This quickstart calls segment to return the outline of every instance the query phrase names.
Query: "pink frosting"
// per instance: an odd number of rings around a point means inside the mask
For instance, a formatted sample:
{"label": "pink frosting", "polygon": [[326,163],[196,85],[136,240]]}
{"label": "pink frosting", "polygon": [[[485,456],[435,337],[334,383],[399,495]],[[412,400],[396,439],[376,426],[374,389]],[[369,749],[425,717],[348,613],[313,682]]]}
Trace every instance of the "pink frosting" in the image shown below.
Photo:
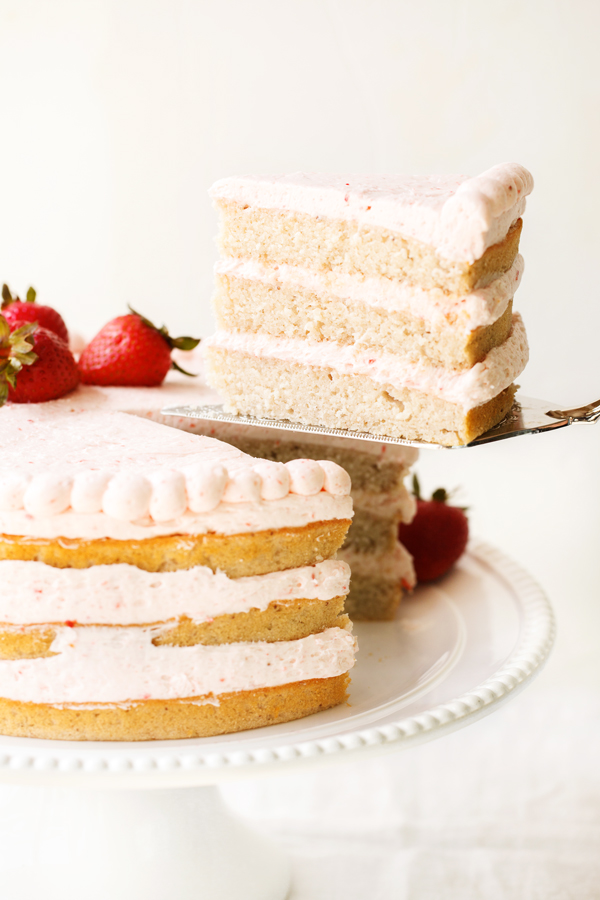
{"label": "pink frosting", "polygon": [[71,407],[61,401],[34,406],[10,405],[0,411],[0,533],[45,537],[113,537],[122,540],[178,533],[203,533],[214,530],[229,534],[275,527],[295,527],[322,518],[345,518],[351,514],[350,484],[328,463],[328,479],[321,465],[313,461],[295,461],[282,468],[274,463],[262,462],[212,438],[190,434],[123,413],[76,409],[76,397],[70,398]]}
{"label": "pink frosting", "polygon": [[325,476],[323,469],[319,463],[313,460],[307,459],[296,459],[285,464],[290,473],[290,489],[293,493],[301,495],[311,495],[318,494],[324,486]]}
{"label": "pink frosting", "polygon": [[[215,347],[237,353],[249,354],[261,358],[272,358],[307,366],[328,368],[345,375],[365,375],[380,383],[419,391],[459,405],[468,410],[487,402],[511,384],[523,370],[528,360],[528,346],[524,327],[520,315],[515,312],[510,334],[505,342],[491,350],[483,361],[466,370],[452,370],[422,362],[413,363],[400,356],[377,352],[352,345],[339,345],[329,341],[312,342],[300,339],[275,338],[264,334],[219,331],[204,341],[204,348]],[[210,366],[210,355],[207,359]]]}
{"label": "pink frosting", "polygon": [[311,679],[335,677],[346,672],[353,666],[356,643],[350,631],[335,627],[299,640],[273,643],[256,642],[180,647],[152,645],[157,629],[90,626],[77,628],[59,627],[52,648],[56,656],[34,659],[0,660],[0,696],[19,701],[53,704],[125,703],[151,699],[177,699],[189,697],[215,697],[230,692],[259,689]]}
{"label": "pink frosting", "polygon": [[262,208],[279,209],[335,219],[340,218],[357,222],[362,226],[378,226],[433,246],[441,257],[470,263],[482,256],[486,249],[504,238],[510,226],[525,211],[525,197],[533,190],[533,177],[523,166],[513,163],[502,163],[477,176],[453,175],[409,176],[397,175],[334,175],[315,173],[297,173],[286,175],[251,175],[227,178],[215,183],[209,192],[215,200],[229,200]]}
{"label": "pink frosting", "polygon": [[289,469],[283,463],[271,461],[265,461],[255,466],[254,469],[262,479],[261,498],[265,500],[277,500],[287,496],[290,491],[291,485],[291,477]]}
{"label": "pink frosting", "polygon": [[247,612],[251,609],[265,610],[271,602],[304,599],[327,600],[348,594],[350,571],[346,563],[336,560],[327,560],[314,566],[284,570],[263,575],[231,579],[222,572],[214,573],[205,566],[170,572],[152,573],[127,564],[101,565],[83,569],[57,569],[40,562],[4,559],[0,564],[0,622],[21,625],[73,622],[83,625],[147,625],[186,616],[196,622],[205,622],[222,615]]}
{"label": "pink frosting", "polygon": [[252,260],[224,259],[216,263],[216,272],[234,278],[265,283],[277,287],[300,288],[318,295],[332,295],[346,302],[364,304],[390,312],[402,312],[427,321],[434,326],[444,327],[451,318],[453,328],[466,332],[491,324],[503,314],[521,282],[524,269],[524,258],[518,254],[510,270],[496,279],[488,286],[464,295],[449,294],[438,288],[426,290],[407,281],[396,281],[386,278],[360,278],[331,270],[326,272],[285,265],[268,265]]}

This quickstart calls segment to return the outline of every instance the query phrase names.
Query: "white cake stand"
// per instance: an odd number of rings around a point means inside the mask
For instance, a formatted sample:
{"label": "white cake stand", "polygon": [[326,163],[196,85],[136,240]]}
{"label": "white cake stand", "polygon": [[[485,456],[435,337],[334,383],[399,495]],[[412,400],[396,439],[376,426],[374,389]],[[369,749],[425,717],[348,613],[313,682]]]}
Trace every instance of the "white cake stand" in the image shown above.
{"label": "white cake stand", "polygon": [[226,779],[271,773],[287,768],[336,762],[377,752],[394,751],[436,738],[476,721],[519,693],[538,674],[550,651],[554,632],[553,612],[541,590],[521,568],[490,546],[474,542],[455,570],[438,584],[420,588],[403,603],[395,622],[356,625],[361,650],[353,673],[349,704],[296,722],[223,737],[177,741],[130,743],[61,742],[0,737],[0,779],[18,786],[3,787],[0,826],[0,896],[5,900],[197,900],[283,900],[289,889],[289,869],[284,854],[228,812],[215,785]]}

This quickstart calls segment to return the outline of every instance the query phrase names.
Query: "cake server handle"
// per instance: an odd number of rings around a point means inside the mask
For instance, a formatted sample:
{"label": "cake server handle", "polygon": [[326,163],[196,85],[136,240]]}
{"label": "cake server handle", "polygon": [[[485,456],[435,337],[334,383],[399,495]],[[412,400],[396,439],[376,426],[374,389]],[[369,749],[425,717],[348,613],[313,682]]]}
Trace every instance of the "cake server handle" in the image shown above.
{"label": "cake server handle", "polygon": [[552,418],[559,419],[567,419],[572,423],[590,422],[593,423],[600,419],[600,400],[588,404],[577,408],[562,410],[547,410],[546,415]]}

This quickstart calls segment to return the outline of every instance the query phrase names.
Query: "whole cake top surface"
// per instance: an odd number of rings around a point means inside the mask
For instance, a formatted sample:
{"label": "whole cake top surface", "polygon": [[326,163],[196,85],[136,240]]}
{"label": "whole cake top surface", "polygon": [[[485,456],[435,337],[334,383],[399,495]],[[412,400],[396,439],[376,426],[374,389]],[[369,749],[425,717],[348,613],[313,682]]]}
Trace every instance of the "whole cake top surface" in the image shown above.
{"label": "whole cake top surface", "polygon": [[229,444],[208,436],[190,433],[144,418],[189,395],[178,390],[81,387],[58,401],[35,404],[8,404],[0,410],[0,534],[39,537],[139,539],[169,534],[222,533],[227,534],[299,526],[326,519],[351,518],[350,480],[346,472],[334,463],[299,459],[285,465],[251,457]]}
{"label": "whole cake top surface", "polygon": [[229,471],[250,466],[256,461],[230,445],[208,437],[192,435],[121,412],[79,409],[63,400],[34,406],[11,404],[2,411],[2,428],[0,432],[0,446],[1,470],[26,473],[32,476],[45,472],[68,472],[73,475],[86,470],[113,469],[143,473],[166,467],[177,469],[198,464],[226,464]]}
{"label": "whole cake top surface", "polygon": [[230,177],[217,181],[209,192],[215,200],[231,200],[268,209],[275,208],[329,218],[339,218],[358,221],[361,225],[381,227],[433,246],[440,256],[459,261],[472,262],[482,256],[487,248],[503,239],[511,225],[524,213],[526,196],[533,190],[533,178],[526,168],[516,163],[501,163],[474,177],[466,175],[381,175],[298,173],[279,175],[250,175]]}

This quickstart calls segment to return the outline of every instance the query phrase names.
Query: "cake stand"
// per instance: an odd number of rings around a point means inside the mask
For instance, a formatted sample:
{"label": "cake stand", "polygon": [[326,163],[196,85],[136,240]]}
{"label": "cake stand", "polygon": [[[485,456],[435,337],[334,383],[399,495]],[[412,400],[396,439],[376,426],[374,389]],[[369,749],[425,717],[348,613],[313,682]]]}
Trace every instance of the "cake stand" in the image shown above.
{"label": "cake stand", "polygon": [[553,613],[543,593],[527,573],[494,548],[482,543],[472,543],[459,565],[439,583],[421,587],[403,603],[395,622],[357,624],[360,653],[353,673],[349,704],[298,721],[228,736],[178,741],[131,743],[62,742],[0,737],[0,779],[4,782],[0,823],[0,895],[3,900],[143,900],[283,900],[289,889],[289,868],[282,852],[227,811],[216,785],[227,779],[271,774],[295,767],[321,765],[409,747],[442,736],[484,717],[518,694],[538,674],[551,649],[554,631]]}

